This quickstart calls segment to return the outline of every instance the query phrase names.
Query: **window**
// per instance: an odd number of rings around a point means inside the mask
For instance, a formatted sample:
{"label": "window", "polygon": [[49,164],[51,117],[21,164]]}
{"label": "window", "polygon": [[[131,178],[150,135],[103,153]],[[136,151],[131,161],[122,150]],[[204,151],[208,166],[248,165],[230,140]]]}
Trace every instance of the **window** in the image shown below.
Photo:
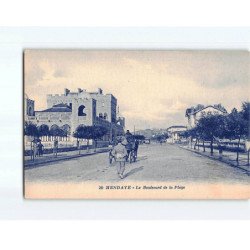
{"label": "window", "polygon": [[84,113],[85,106],[84,105],[80,105],[82,106],[79,106],[78,111],[78,116],[86,116],[86,113]]}
{"label": "window", "polygon": [[33,115],[33,112],[32,107],[29,107],[28,110],[28,115],[31,116]]}
{"label": "window", "polygon": [[99,118],[103,119],[103,114],[101,113],[99,113]]}
{"label": "window", "polygon": [[106,121],[108,117],[107,113],[104,113],[103,117]]}

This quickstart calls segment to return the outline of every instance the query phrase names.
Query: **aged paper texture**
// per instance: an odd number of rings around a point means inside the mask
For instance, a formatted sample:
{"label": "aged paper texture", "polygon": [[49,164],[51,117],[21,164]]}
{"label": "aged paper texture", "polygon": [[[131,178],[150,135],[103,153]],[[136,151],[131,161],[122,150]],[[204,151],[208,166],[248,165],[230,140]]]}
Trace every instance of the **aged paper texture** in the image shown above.
{"label": "aged paper texture", "polygon": [[24,53],[24,111],[24,196],[28,199],[246,199],[250,198],[249,134],[250,104],[249,100],[250,80],[250,56],[248,51],[237,50],[86,50],[26,49]]}

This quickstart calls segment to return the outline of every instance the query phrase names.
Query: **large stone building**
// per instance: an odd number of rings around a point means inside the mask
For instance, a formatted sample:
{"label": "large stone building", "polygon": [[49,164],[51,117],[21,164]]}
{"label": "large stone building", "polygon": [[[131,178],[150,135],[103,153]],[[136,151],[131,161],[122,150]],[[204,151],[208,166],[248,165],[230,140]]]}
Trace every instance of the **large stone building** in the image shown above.
{"label": "large stone building", "polygon": [[103,94],[103,91],[99,88],[97,92],[88,92],[85,90],[79,88],[77,92],[72,92],[68,89],[65,89],[64,94],[47,95],[47,109],[39,111],[35,111],[35,102],[26,96],[25,97],[25,121],[29,121],[39,126],[43,124],[48,125],[49,128],[53,127],[59,127],[66,131],[71,139],[73,133],[79,125],[84,125],[88,126],[99,125],[106,127],[109,132],[105,139],[112,140],[117,135],[124,133],[125,121],[124,117],[119,117],[117,113],[117,99],[111,94]]}
{"label": "large stone building", "polygon": [[223,115],[227,114],[227,112],[225,108],[220,104],[216,105],[210,105],[206,106],[202,105],[198,105],[195,107],[188,108],[186,111],[186,116],[188,119],[188,127],[191,128],[195,127],[200,118],[209,115]]}

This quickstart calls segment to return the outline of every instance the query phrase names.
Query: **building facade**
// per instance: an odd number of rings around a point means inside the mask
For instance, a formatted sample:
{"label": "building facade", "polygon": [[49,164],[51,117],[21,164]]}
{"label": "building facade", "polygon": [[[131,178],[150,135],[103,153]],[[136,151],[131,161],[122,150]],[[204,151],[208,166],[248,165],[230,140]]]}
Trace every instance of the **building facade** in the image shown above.
{"label": "building facade", "polygon": [[47,95],[47,109],[39,111],[35,111],[35,101],[32,100],[25,96],[25,120],[36,124],[38,127],[44,124],[48,126],[50,130],[53,127],[58,127],[67,132],[69,138],[73,141],[73,133],[79,125],[91,126],[98,125],[106,127],[108,131],[107,140],[113,140],[116,135],[124,134],[125,121],[125,117],[118,117],[116,112],[117,108],[117,99],[111,94],[103,94],[103,91],[100,89],[96,92],[91,93],[79,88],[77,92],[72,92],[68,89],[63,90],[65,94]]}
{"label": "building facade", "polygon": [[167,141],[171,143],[175,143],[180,141],[182,138],[181,134],[187,130],[187,127],[186,126],[178,125],[176,126],[172,126],[167,129],[167,132],[169,137]]}
{"label": "building facade", "polygon": [[227,112],[225,108],[221,105],[219,104],[217,105],[207,105],[209,106],[198,105],[195,107],[188,108],[186,111],[186,115],[185,115],[188,119],[188,128],[192,128],[195,127],[201,117],[204,117],[208,115],[223,115],[227,114]]}

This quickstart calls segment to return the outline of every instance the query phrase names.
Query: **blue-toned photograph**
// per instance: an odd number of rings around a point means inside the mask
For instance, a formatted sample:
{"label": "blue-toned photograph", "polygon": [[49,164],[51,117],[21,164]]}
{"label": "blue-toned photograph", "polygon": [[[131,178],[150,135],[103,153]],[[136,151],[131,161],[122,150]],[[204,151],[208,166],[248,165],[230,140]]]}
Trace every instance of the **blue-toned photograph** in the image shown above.
{"label": "blue-toned photograph", "polygon": [[246,199],[250,198],[249,154],[250,146],[250,103],[249,99],[250,81],[250,55],[248,51],[240,50],[86,50],[26,49],[23,54],[24,60],[23,70],[24,78],[23,142],[24,146],[24,196],[28,199]]}

